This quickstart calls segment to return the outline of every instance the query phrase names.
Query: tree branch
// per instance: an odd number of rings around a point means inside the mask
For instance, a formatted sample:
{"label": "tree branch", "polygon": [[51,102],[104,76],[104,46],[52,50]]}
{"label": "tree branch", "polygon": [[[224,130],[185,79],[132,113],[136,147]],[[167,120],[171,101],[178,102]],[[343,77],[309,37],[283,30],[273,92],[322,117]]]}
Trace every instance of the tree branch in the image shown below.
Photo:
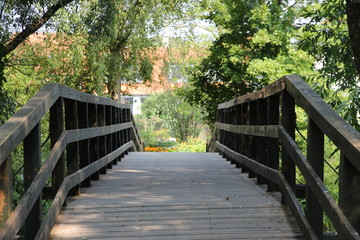
{"label": "tree branch", "polygon": [[20,44],[29,36],[35,32],[45,24],[57,11],[68,4],[75,0],[60,0],[55,4],[48,8],[47,12],[43,13],[45,14],[39,18],[35,20],[29,25],[26,26],[24,30],[16,35],[9,43],[4,46],[3,50],[0,54],[0,59],[4,57],[17,48],[19,44]]}

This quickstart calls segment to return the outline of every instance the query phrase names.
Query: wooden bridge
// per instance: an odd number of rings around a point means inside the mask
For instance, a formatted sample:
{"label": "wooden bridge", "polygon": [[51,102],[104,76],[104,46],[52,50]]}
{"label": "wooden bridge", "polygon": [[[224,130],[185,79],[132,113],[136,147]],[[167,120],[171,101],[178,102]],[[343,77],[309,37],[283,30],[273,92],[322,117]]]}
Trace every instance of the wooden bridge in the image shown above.
{"label": "wooden bridge", "polygon": [[[360,134],[339,117],[299,76],[286,76],[256,92],[245,95],[218,106],[218,116],[207,153],[142,153],[142,145],[129,106],[103,98],[81,93],[59,85],[51,84],[44,87],[19,111],[0,128],[0,216],[1,228],[0,239],[108,239],[328,239],[359,239],[360,221]],[[323,183],[324,165],[324,136],[328,137],[341,151],[339,185],[339,203],[332,198]],[[13,179],[12,157],[18,157],[19,148],[23,150],[23,175],[25,192],[19,202],[14,203],[12,195]],[[295,137],[296,120],[295,105],[302,107],[308,116],[307,148],[305,156],[296,144]],[[330,236],[323,232],[323,214],[328,216],[337,232]],[[41,127],[47,129],[50,142],[41,143]],[[302,174],[306,182],[305,186],[296,184],[296,174]],[[299,201],[305,202],[304,209]]]}

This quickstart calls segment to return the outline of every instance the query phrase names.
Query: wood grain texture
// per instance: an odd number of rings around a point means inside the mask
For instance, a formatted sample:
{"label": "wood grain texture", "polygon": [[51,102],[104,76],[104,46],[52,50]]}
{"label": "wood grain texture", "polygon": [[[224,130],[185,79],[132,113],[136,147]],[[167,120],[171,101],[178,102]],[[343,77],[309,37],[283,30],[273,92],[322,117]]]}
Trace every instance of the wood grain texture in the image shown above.
{"label": "wood grain texture", "polygon": [[360,162],[358,161],[360,158],[360,133],[357,131],[334,111],[319,95],[306,84],[303,79],[296,75],[284,76],[283,78],[286,83],[286,89],[294,98],[297,104],[305,110],[307,114],[321,130],[342,152],[351,162],[358,171],[360,171]]}
{"label": "wood grain texture", "polygon": [[279,193],[268,193],[265,186],[257,185],[255,180],[248,179],[245,174],[215,153],[130,153],[123,160],[98,181],[93,181],[93,187],[81,189],[81,194],[68,200],[57,220],[56,224],[51,233],[51,239],[154,239],[159,240],[188,239],[304,239],[288,208],[280,203],[281,197]]}

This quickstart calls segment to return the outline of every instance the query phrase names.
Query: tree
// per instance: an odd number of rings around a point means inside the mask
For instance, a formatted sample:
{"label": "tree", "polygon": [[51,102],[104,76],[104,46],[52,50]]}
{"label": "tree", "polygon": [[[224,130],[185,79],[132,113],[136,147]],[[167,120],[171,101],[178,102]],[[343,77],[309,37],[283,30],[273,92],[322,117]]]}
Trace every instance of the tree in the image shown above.
{"label": "tree", "polygon": [[168,91],[160,94],[155,94],[146,99],[141,108],[143,117],[149,119],[153,117],[153,116],[157,116],[164,120],[164,124],[170,131],[172,136],[182,141],[186,141],[190,137],[196,137],[199,133],[199,126],[201,122],[201,115],[200,111],[196,107],[192,107],[173,92]]}
{"label": "tree", "polygon": [[291,40],[297,35],[294,26],[296,9],[287,6],[287,1],[249,1],[227,0],[225,1],[214,1],[211,10],[208,15],[208,19],[214,22],[219,30],[219,36],[214,42],[210,49],[210,53],[196,69],[192,74],[190,81],[192,86],[186,95],[189,102],[203,108],[207,115],[206,119],[209,124],[215,122],[217,104],[262,87],[286,74],[296,73],[306,77],[312,72],[312,59],[308,57],[304,51],[296,49]]}
{"label": "tree", "polygon": [[[116,99],[119,94],[119,85],[120,81],[132,82],[131,81],[147,80],[151,79],[151,51],[157,42],[159,30],[172,15],[180,14],[180,10],[187,1],[153,0],[149,1],[135,0],[93,0],[89,1],[77,1],[58,9],[45,24],[50,31],[44,30],[40,35],[45,36],[35,42],[24,41],[0,62],[6,70],[7,83],[6,88],[14,92],[29,92],[26,89],[33,87],[35,91],[45,83],[56,82],[90,93],[104,94],[106,87],[110,96]],[[13,19],[25,23],[31,23],[30,19],[39,19],[35,13],[38,8],[51,9],[50,2],[45,1],[39,2],[30,1],[25,3],[16,2],[12,5],[8,4],[8,14],[12,11],[19,11],[20,19],[6,15],[9,24]],[[0,101],[4,106],[0,109],[5,111],[5,107],[15,105],[5,102],[10,99],[8,95],[2,94],[4,101]],[[10,27],[8,36],[2,35],[2,46],[7,47],[6,41],[11,42]],[[26,82],[22,85],[26,88],[21,91],[14,86],[19,79]],[[21,29],[23,25],[15,21],[16,29]],[[27,10],[20,8],[25,4]],[[1,28],[7,28],[5,23]],[[20,94],[10,94],[18,96]]]}
{"label": "tree", "polygon": [[[5,83],[4,71],[8,63],[8,55],[16,49],[26,38],[39,29],[60,9],[72,2],[74,0],[60,0],[55,3],[52,1],[36,1],[25,0],[23,1],[1,1],[0,4],[0,124],[12,113],[15,103],[8,95],[6,91],[3,87],[4,81]],[[12,31],[18,31],[18,33],[13,36]]]}
{"label": "tree", "polygon": [[[308,19],[308,23],[303,26],[299,44],[300,48],[306,51],[314,58],[317,63],[317,72],[312,75],[310,80],[320,95],[334,108],[351,124],[360,131],[360,125],[357,119],[360,113],[359,82],[359,74],[357,71],[357,55],[358,48],[354,51],[354,45],[356,41],[352,43],[350,27],[353,32],[356,28],[355,21],[352,26],[348,26],[349,21],[346,12],[346,5],[345,1],[339,0],[331,0],[318,3],[315,2],[304,6],[302,16],[306,19]],[[355,40],[357,34],[352,33]],[[357,11],[355,5],[353,11]]]}

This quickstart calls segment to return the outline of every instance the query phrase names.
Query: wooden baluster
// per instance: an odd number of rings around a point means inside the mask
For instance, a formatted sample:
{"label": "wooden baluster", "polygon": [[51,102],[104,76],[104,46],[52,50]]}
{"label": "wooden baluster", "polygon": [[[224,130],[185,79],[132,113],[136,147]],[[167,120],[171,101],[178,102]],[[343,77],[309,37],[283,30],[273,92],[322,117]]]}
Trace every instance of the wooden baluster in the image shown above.
{"label": "wooden baluster", "polygon": [[[112,111],[111,106],[105,106],[105,122],[106,126],[112,125]],[[106,146],[105,150],[106,154],[107,154],[111,153],[112,149],[112,134],[109,134],[105,136],[106,140]],[[108,169],[112,169],[112,162],[110,162],[107,166]]]}
{"label": "wooden baluster", "polygon": [[[256,137],[255,139],[257,142],[257,148],[256,161],[262,164],[267,165],[267,155],[268,147],[267,142],[265,137]],[[259,99],[257,102],[257,125],[266,125],[267,123],[267,99]],[[266,184],[270,181],[267,181],[264,177],[258,176],[257,181],[258,184]]]}
{"label": "wooden baluster", "polygon": [[[128,141],[134,140],[133,141],[135,146],[136,142],[134,139],[134,135],[133,130],[134,129],[130,128],[126,131],[128,131]],[[127,122],[132,122],[132,119],[131,110],[129,109],[126,110]]]}
{"label": "wooden baluster", "polygon": [[12,163],[10,155],[0,166],[0,230],[6,222],[10,215],[12,211]]}
{"label": "wooden baluster", "polygon": [[[64,100],[65,104],[65,126],[66,130],[77,129],[78,129],[78,125],[77,102],[73,100],[67,99]],[[79,147],[78,149],[79,143],[77,143],[79,142],[69,143],[66,149],[67,169],[67,175],[74,173],[79,170]],[[70,195],[74,196],[79,194],[79,186],[80,188],[79,184],[69,191],[69,195]]]}
{"label": "wooden baluster", "polygon": [[[50,138],[51,148],[53,148],[60,136],[64,129],[64,118],[63,99],[59,98],[50,109]],[[57,163],[53,171],[52,176],[52,181],[53,191],[54,195],[57,192],[61,185],[66,175],[65,172],[65,158],[64,154],[62,154]]]}
{"label": "wooden baluster", "polygon": [[[236,123],[236,106],[233,106],[231,109],[229,120],[229,123],[233,125],[237,124]],[[236,133],[233,133],[233,131],[230,135],[230,143],[231,149],[235,151],[236,149]],[[233,161],[231,162],[234,164],[237,162]]]}
{"label": "wooden baluster", "polygon": [[[125,143],[124,138],[124,132],[125,131],[121,130],[119,132],[119,147],[120,147]],[[123,123],[123,115],[122,110],[120,107],[118,110],[118,116],[119,120],[118,121],[119,123]],[[124,153],[122,153],[119,158],[120,158],[120,162],[122,157],[123,158],[124,157]]]}
{"label": "wooden baluster", "polygon": [[[97,113],[98,125],[99,127],[107,125],[106,124],[106,110],[107,110],[104,105],[97,105]],[[98,152],[99,158],[100,158],[104,157],[107,153],[106,152],[107,140],[105,136],[101,136],[97,138],[98,140]],[[106,174],[107,172],[107,171],[106,167],[104,167],[99,170],[100,175],[101,174]]]}
{"label": "wooden baluster", "polygon": [[[250,119],[249,120],[248,125],[256,125],[257,121],[257,102],[255,101],[251,101],[249,105],[250,105],[249,108]],[[257,137],[253,136],[249,136],[249,158],[256,160],[257,150]],[[250,170],[249,173],[249,178],[253,178],[257,177],[257,174],[254,172]]]}
{"label": "wooden baluster", "polygon": [[[282,117],[281,121],[282,125],[292,139],[295,139],[296,115],[295,112],[295,102],[293,97],[285,90],[282,93]],[[295,164],[285,150],[282,153],[282,172],[294,192],[295,191],[296,181],[295,183],[296,177]]]}
{"label": "wooden baluster", "polygon": [[[230,132],[226,131],[224,131],[224,145],[229,148],[230,148]],[[227,107],[224,111],[224,123],[227,123],[228,125],[229,121],[230,109],[228,108]],[[226,158],[227,162],[228,161],[232,160],[224,153],[223,152],[223,157]]]}
{"label": "wooden baluster", "polygon": [[[224,145],[226,145],[227,133],[225,130],[221,130],[221,143]],[[222,109],[221,112],[222,112],[221,117],[221,123],[226,123],[226,118],[227,116],[226,109]],[[226,158],[226,154],[225,153],[221,153],[221,155],[225,158]]]}
{"label": "wooden baluster", "polygon": [[[239,125],[241,125],[242,110],[241,105],[236,105],[235,113],[235,117],[234,124]],[[242,148],[241,150],[242,142],[242,135],[240,134],[235,134],[235,142],[236,146],[235,147],[235,151],[241,154],[242,154]],[[236,167],[239,168],[243,167],[242,166],[241,164],[237,163],[236,162]]]}
{"label": "wooden baluster", "polygon": [[[128,131],[129,130],[125,129],[123,131],[123,144],[127,143],[129,140],[128,135]],[[123,123],[126,123],[127,121],[127,114],[126,109],[122,109],[122,119]],[[124,153],[125,156],[128,152],[128,151],[127,149]]]}
{"label": "wooden baluster", "polygon": [[[242,103],[241,106],[242,112],[241,125],[248,125],[249,123],[249,103]],[[244,134],[242,136],[241,144],[242,142],[241,149],[241,154],[245,156],[249,156],[249,136]],[[249,169],[243,166],[242,168],[242,172],[249,172]]]}
{"label": "wooden baluster", "polygon": [[356,168],[348,159],[342,152],[341,154],[340,165],[339,188],[339,205],[342,210],[358,233],[360,231],[360,173]]}
{"label": "wooden baluster", "polygon": [[[307,143],[307,158],[310,163],[312,167],[320,178],[322,181],[324,176],[324,135],[315,123],[309,118],[308,126]],[[314,230],[318,238],[321,239],[323,238],[323,211],[316,197],[311,189],[307,186],[306,193],[306,215],[308,219],[310,224]]]}
{"label": "wooden baluster", "polygon": [[[24,148],[24,187],[25,191],[29,188],[31,184],[37,173],[41,167],[41,136],[40,125],[39,122],[27,136],[24,140],[23,146]],[[42,205],[41,198],[41,194],[37,199],[33,207],[30,212],[25,221],[25,239],[32,240],[36,235],[41,225]]]}
{"label": "wooden baluster", "polygon": [[[79,160],[80,168],[86,167],[86,166],[90,164],[90,155],[89,140],[87,139],[79,142],[79,150],[80,148],[79,156]],[[78,119],[78,124],[79,128],[88,128],[89,126],[89,120],[88,115],[89,117],[88,108],[88,104],[83,102],[78,102],[77,106],[78,108],[78,113],[80,117]],[[88,177],[81,183],[81,187],[90,187],[91,185],[91,179],[92,178]]]}
{"label": "wooden baluster", "polygon": [[[276,138],[267,138],[268,151],[267,162],[267,166],[272,168],[276,170],[279,170],[279,140]],[[279,109],[280,95],[273,95],[268,98],[267,101],[268,106],[267,111],[267,124],[270,125],[278,125],[279,123]],[[276,184],[270,182],[267,189],[269,192],[278,191],[278,188]]]}
{"label": "wooden baluster", "polygon": [[[118,143],[117,132],[116,132],[111,135],[112,141],[111,152],[115,151],[118,147]],[[115,125],[118,123],[117,120],[117,108],[112,106],[111,109],[112,109],[111,112],[112,124]],[[115,158],[113,162],[113,165],[117,165],[118,158]]]}
{"label": "wooden baluster", "polygon": [[[89,140],[90,154],[90,163],[97,161],[99,158],[99,144],[98,137],[96,137]],[[98,121],[97,105],[95,104],[88,104],[88,109],[89,127],[97,127],[99,122]],[[101,172],[97,171],[95,173],[91,175],[91,179],[94,180],[98,180],[100,177],[100,173]]]}
{"label": "wooden baluster", "polygon": [[[124,145],[126,142],[126,130],[121,130],[120,134],[121,136],[121,145]],[[124,109],[120,109],[120,119],[121,121],[119,122],[124,123],[126,122],[125,119],[125,113]],[[125,156],[125,152],[121,154],[122,159]]]}

